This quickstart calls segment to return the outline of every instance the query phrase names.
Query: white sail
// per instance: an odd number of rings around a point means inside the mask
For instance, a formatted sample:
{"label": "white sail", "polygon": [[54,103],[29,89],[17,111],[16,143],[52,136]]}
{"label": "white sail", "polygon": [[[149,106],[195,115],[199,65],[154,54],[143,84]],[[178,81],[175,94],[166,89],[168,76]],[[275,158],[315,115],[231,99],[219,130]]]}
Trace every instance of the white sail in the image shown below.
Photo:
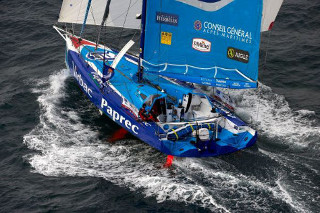
{"label": "white sail", "polygon": [[261,32],[267,31],[272,27],[273,23],[275,20],[278,13],[283,2],[283,0],[264,0],[263,3],[263,10],[261,28]]}
{"label": "white sail", "polygon": [[[140,29],[141,20],[136,19],[136,15],[141,14],[142,6],[142,0],[110,0],[109,13],[107,20],[105,23],[106,26],[122,27],[136,29]],[[84,20],[88,3],[88,0],[63,0],[58,22],[69,23],[82,24]],[[92,0],[86,23],[90,25],[100,25],[102,21],[108,1],[109,0]]]}

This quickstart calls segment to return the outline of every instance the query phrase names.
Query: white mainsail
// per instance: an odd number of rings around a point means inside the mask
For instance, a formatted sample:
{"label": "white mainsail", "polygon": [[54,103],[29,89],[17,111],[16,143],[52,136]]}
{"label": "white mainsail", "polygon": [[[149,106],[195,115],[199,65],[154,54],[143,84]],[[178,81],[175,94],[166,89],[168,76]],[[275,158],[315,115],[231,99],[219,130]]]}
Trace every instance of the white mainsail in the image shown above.
{"label": "white mainsail", "polygon": [[[137,14],[141,14],[142,6],[142,0],[109,0],[110,2],[109,10],[109,14],[107,19],[105,23],[106,26],[121,27],[135,29],[140,29],[141,20],[136,19]],[[82,24],[84,20],[88,3],[88,0],[63,0],[58,22],[69,23]],[[108,1],[108,0],[92,0],[86,23],[90,25],[101,25],[102,21]]]}
{"label": "white mainsail", "polygon": [[261,32],[268,31],[272,25],[275,20],[278,13],[283,2],[283,0],[264,0],[263,3],[263,10],[261,28]]}

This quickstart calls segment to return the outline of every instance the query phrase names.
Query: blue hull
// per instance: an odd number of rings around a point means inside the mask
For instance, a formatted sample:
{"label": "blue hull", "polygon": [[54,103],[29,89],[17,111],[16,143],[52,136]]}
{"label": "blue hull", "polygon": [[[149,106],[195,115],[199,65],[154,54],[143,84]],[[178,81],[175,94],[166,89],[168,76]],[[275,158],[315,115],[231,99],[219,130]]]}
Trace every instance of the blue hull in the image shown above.
{"label": "blue hull", "polygon": [[164,134],[163,130],[154,122],[144,122],[138,119],[131,110],[124,106],[122,102],[122,98],[117,90],[116,92],[113,87],[108,85],[104,86],[97,79],[95,70],[84,60],[82,55],[75,51],[66,49],[66,63],[71,72],[72,76],[75,78],[81,89],[95,106],[116,123],[136,137],[165,154],[183,157],[208,157],[231,153],[251,146],[257,141],[257,132],[254,136],[246,132],[234,137],[229,132],[225,131],[221,135],[225,134],[229,136],[218,140],[203,142],[196,145],[188,140],[175,141],[163,139],[162,135]]}

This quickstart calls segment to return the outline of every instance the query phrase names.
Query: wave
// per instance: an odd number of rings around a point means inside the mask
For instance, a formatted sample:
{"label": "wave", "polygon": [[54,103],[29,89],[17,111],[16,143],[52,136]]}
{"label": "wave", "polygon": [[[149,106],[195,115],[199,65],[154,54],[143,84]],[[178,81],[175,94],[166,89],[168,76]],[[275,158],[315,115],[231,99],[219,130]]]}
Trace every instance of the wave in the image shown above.
{"label": "wave", "polygon": [[98,138],[98,133],[82,123],[78,113],[59,104],[65,97],[65,81],[68,77],[68,70],[63,70],[51,76],[48,80],[42,81],[37,85],[33,92],[40,94],[38,100],[40,107],[40,124],[28,134],[24,136],[24,143],[31,149],[41,152],[26,156],[34,171],[49,176],[86,176],[101,177],[118,185],[122,185],[128,187],[133,190],[141,189],[146,196],[153,196],[160,202],[167,200],[171,200],[180,201],[188,203],[197,203],[201,206],[205,207],[210,206],[214,209],[220,209],[223,211],[227,211],[224,207],[219,205],[211,198],[207,196],[205,188],[191,184],[181,182],[170,176],[170,172],[167,170],[158,169],[159,162],[152,159],[164,159],[163,155],[144,144],[138,141],[120,141],[115,144],[110,144],[103,141]]}
{"label": "wave", "polygon": [[291,109],[284,96],[274,93],[271,88],[260,83],[257,90],[232,91],[229,95],[236,100],[238,106],[236,113],[242,117],[250,117],[253,125],[258,130],[259,134],[272,139],[278,143],[286,144],[293,149],[300,148],[309,148],[315,150],[320,150],[320,127],[318,121],[314,118],[315,113],[314,111],[304,110],[304,109],[295,111]]}
{"label": "wave", "polygon": [[[108,143],[103,139],[99,138],[99,132],[90,126],[83,123],[79,114],[82,109],[92,116],[98,116],[94,108],[90,111],[80,108],[76,110],[62,104],[68,97],[65,83],[68,76],[68,70],[62,70],[37,84],[33,92],[39,94],[38,100],[40,107],[40,122],[30,133],[24,136],[24,142],[29,148],[38,151],[25,157],[32,167],[34,172],[49,176],[83,176],[100,177],[117,185],[125,187],[149,197],[154,197],[159,203],[169,200],[190,204],[197,205],[215,212],[228,212],[240,210],[265,211],[273,211],[273,205],[286,205],[297,211],[304,211],[299,203],[292,199],[279,178],[274,181],[262,180],[246,175],[241,174],[233,165],[219,158],[197,159],[175,159],[172,170],[158,168],[165,156],[142,142],[135,140],[123,140],[113,144]],[[268,131],[261,122],[258,128]],[[269,105],[265,113],[272,111]],[[269,116],[263,115],[267,119],[272,120]],[[250,101],[241,103],[249,105]],[[244,96],[250,97],[250,95],[244,94]]]}

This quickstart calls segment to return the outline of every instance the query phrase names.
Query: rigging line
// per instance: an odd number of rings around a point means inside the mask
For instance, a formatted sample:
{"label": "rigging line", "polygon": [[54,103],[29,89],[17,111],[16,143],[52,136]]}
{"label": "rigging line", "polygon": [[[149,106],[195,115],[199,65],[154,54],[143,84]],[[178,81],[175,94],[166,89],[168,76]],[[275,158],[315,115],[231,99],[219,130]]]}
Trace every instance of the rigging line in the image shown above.
{"label": "rigging line", "polygon": [[145,60],[143,60],[144,62],[153,66],[159,66],[166,65],[166,64],[170,66],[178,66],[176,67],[182,66],[186,66],[197,69],[206,70],[214,69],[216,68],[221,69],[227,71],[237,71],[241,72],[237,69],[231,68],[231,69],[219,67],[217,66],[205,68],[195,66],[186,64],[172,64],[168,63],[154,64]]}
{"label": "rigging line", "polygon": [[96,23],[93,11],[92,6],[90,6],[90,10],[94,23],[94,25],[97,25],[97,23]]}
{"label": "rigging line", "polygon": [[[258,99],[257,113],[256,120],[258,123],[259,115],[261,101],[261,98],[259,97],[261,92],[261,85],[262,84],[258,83],[262,81],[257,81],[257,93],[258,91],[257,97],[259,100]],[[268,32],[268,36],[266,50],[266,55],[265,55],[263,67],[261,71],[261,76],[260,80],[262,80],[262,76],[263,76],[262,74],[264,69],[266,69],[267,56],[269,44],[270,39],[271,29]],[[261,41],[261,35],[262,37],[261,32],[260,33],[260,43]],[[260,12],[263,13],[263,11]],[[260,31],[262,30],[258,30]],[[258,77],[259,79],[259,76]]]}
{"label": "rigging line", "polygon": [[[130,81],[133,82],[133,80],[127,76],[122,72],[119,70],[115,68],[114,69],[114,70],[119,72],[119,73]],[[89,51],[90,52],[94,52],[90,50],[87,46],[83,45],[83,48]],[[107,60],[107,65],[111,66],[111,65]],[[80,53],[80,57],[85,60],[82,56]],[[95,65],[99,65],[100,69],[102,67],[98,64]]]}
{"label": "rigging line", "polygon": [[124,74],[124,73],[117,69],[113,69],[117,71],[126,78],[130,81],[133,82],[133,80]]}
{"label": "rigging line", "polygon": [[131,4],[132,0],[130,0],[129,5],[127,9],[125,17],[121,30],[120,35],[118,39],[117,46],[119,46],[120,40],[122,36],[124,25],[125,25],[128,14],[131,7]]}
{"label": "rigging line", "polygon": [[[133,82],[133,80],[126,75],[124,73],[119,70],[115,68],[113,69],[118,72],[119,72],[119,73],[130,81]],[[85,46],[82,47],[86,49],[90,52],[92,52],[90,49]],[[102,67],[101,66],[100,64],[95,64],[97,67],[97,65],[101,68],[102,68],[103,68],[103,64],[102,63]],[[111,64],[107,61],[106,60],[107,65],[111,66]],[[85,60],[82,56],[80,53],[81,58]]]}
{"label": "rigging line", "polygon": [[106,21],[109,15],[110,10],[110,6],[111,0],[108,0],[106,4],[105,11],[103,16],[102,21],[100,25],[100,26],[97,37],[96,44],[96,49],[97,49],[99,44],[98,44],[100,39],[100,35],[104,25],[105,25],[105,21]]}
{"label": "rigging line", "polygon": [[[78,23],[80,12],[81,10],[79,9],[77,17],[77,20],[76,20]],[[80,5],[80,9],[82,6],[83,0],[81,0]]]}
{"label": "rigging line", "polygon": [[134,38],[137,33],[137,30],[131,38],[131,40],[134,40]]}
{"label": "rigging line", "polygon": [[72,35],[76,34],[75,33],[74,27],[74,23],[71,24]]}
{"label": "rigging line", "polygon": [[98,30],[99,26],[98,26],[94,16],[93,9],[91,5],[90,10],[93,20],[94,24],[96,27],[95,26],[96,30],[97,35],[98,34]]}
{"label": "rigging line", "polygon": [[259,84],[262,80],[263,75],[262,75],[264,70],[265,72],[267,68],[266,66],[267,64],[267,59],[269,48],[271,32],[271,30],[269,30],[268,33],[267,44],[266,48],[266,52],[264,60],[263,68],[262,68],[260,81],[258,83],[258,93],[257,97],[259,98],[258,102],[257,111],[257,122],[259,118],[259,113],[261,101],[261,97],[259,97],[261,92],[261,83]]}
{"label": "rigging line", "polygon": [[[123,76],[129,80],[131,82],[132,82],[134,81],[122,72],[119,70],[115,68],[113,69],[118,72]],[[111,66],[111,65],[107,60],[107,65]]]}
{"label": "rigging line", "polygon": [[[133,82],[133,80],[131,79],[122,72],[119,70],[115,68],[114,69],[114,70],[119,72],[119,73],[130,81]],[[84,46],[82,47],[86,49],[90,52],[93,52],[88,48],[89,47]],[[100,64],[96,64],[96,67],[98,65],[101,69],[101,65]],[[111,66],[111,65],[107,60],[107,65]],[[85,60],[81,54],[80,53],[80,57]],[[103,64],[102,65],[103,67]]]}
{"label": "rigging line", "polygon": [[[118,16],[112,19],[111,21],[107,22],[106,21],[106,25],[113,23],[114,21],[122,17],[125,13],[126,12],[122,13]],[[137,0],[128,8],[130,9],[137,4],[138,1],[142,1],[141,0]]]}
{"label": "rigging line", "polygon": [[127,82],[122,82],[124,83],[128,94],[130,99],[131,99],[131,102],[134,103],[134,102],[131,96],[130,91],[131,91],[133,90],[129,90],[128,85],[127,87]]}

